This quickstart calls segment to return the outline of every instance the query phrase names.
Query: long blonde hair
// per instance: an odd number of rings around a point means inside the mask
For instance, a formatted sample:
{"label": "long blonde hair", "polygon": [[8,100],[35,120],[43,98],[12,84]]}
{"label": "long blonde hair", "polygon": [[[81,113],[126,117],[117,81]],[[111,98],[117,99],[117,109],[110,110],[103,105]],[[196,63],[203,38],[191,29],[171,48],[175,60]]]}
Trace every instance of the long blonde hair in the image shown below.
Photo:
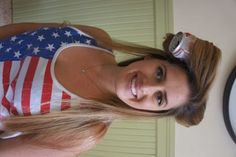
{"label": "long blonde hair", "polygon": [[[208,92],[216,73],[216,68],[220,58],[221,53],[220,50],[211,43],[198,39],[192,50],[189,64],[187,65],[177,60],[170,55],[167,48],[170,40],[174,36],[170,33],[163,43],[164,51],[157,49],[133,44],[125,42],[113,41],[112,46],[113,50],[116,50],[141,56],[150,55],[154,57],[164,59],[183,68],[189,77],[189,83],[191,91],[191,95],[187,104],[182,105],[180,108],[157,112],[137,110],[130,107],[117,98],[112,98],[109,100],[64,100],[64,103],[69,103],[72,107],[66,110],[58,112],[52,112],[48,114],[23,117],[11,117],[5,120],[4,123],[7,131],[19,131],[26,134],[20,137],[27,142],[42,146],[59,149],[74,147],[74,146],[79,147],[84,151],[93,146],[97,141],[103,137],[112,121],[119,118],[149,118],[171,116],[175,116],[177,121],[186,126],[196,125],[202,120],[205,108]],[[130,62],[125,63],[120,65],[125,65]],[[53,104],[58,102],[49,102]]]}

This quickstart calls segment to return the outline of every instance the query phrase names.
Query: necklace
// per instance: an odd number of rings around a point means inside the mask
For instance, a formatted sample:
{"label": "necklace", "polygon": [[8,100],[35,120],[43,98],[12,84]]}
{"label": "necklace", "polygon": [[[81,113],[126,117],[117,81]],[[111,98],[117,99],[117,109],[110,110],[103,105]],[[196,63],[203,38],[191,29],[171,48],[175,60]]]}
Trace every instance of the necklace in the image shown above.
{"label": "necklace", "polygon": [[107,66],[111,65],[110,66],[113,64],[109,63],[105,63],[100,65],[95,65],[87,67],[83,66],[83,68],[81,70],[82,73],[84,74],[88,72],[90,70],[97,67],[97,68]]}
{"label": "necklace", "polygon": [[[108,66],[112,66],[112,64],[110,63],[105,63],[100,65],[95,65],[87,67],[85,67],[80,70],[81,74],[83,74],[90,83],[91,81],[91,83],[96,89],[97,90],[103,95],[105,96],[103,97],[108,96],[109,96],[112,94],[109,92],[103,87],[102,79],[101,76],[99,81],[99,77],[96,76],[100,76],[98,75],[102,73],[101,72],[97,70],[96,72],[96,68],[102,68],[100,69],[101,71],[103,67]],[[97,77],[95,77],[91,76],[91,74],[92,74]],[[98,98],[101,99],[103,98]]]}

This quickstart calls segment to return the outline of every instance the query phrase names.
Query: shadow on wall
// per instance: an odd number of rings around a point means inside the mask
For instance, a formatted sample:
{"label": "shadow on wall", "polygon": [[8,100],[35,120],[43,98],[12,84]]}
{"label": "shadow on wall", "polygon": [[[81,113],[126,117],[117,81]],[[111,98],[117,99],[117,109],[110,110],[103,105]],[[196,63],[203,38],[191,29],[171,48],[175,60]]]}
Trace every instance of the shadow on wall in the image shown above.
{"label": "shadow on wall", "polygon": [[12,23],[12,1],[10,0],[0,0],[0,26]]}
{"label": "shadow on wall", "polygon": [[[233,69],[236,65],[236,55],[235,55],[231,57],[229,61],[229,65],[230,69]],[[234,51],[235,53],[233,54],[236,54],[236,48]]]}

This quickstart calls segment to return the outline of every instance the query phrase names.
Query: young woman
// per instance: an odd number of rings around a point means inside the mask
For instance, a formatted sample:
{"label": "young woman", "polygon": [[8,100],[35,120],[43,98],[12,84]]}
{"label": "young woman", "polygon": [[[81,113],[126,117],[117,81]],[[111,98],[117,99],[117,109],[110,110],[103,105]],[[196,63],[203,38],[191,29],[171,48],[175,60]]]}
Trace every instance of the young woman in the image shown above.
{"label": "young woman", "polygon": [[[44,156],[48,154],[60,156],[71,156],[86,151],[96,144],[98,140],[103,137],[112,121],[118,118],[148,118],[168,116],[174,116],[178,122],[186,126],[196,125],[202,120],[206,104],[209,89],[214,79],[221,54],[220,50],[210,42],[202,40],[188,33],[169,34],[163,43],[164,51],[157,49],[128,43],[113,41],[106,32],[97,28],[79,25],[70,25],[51,23],[47,24],[27,23],[21,23],[0,27],[0,78],[1,82],[0,127],[0,151],[3,156],[23,155],[32,156]],[[119,63],[115,61],[113,50],[136,54],[138,58]]]}

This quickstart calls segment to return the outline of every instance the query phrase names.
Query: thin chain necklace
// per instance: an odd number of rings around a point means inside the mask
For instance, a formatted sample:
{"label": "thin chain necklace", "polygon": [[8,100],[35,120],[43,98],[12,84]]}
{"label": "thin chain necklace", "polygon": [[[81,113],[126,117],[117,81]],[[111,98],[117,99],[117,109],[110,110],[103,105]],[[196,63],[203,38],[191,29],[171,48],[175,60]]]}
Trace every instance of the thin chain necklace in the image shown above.
{"label": "thin chain necklace", "polygon": [[110,63],[106,63],[99,65],[95,65],[87,67],[88,68],[83,68],[82,67],[81,72],[94,86],[95,84],[96,89],[100,92],[102,93],[100,94],[105,94],[109,95],[108,94],[104,89],[105,88],[103,88],[96,83],[98,81],[96,81],[89,76],[89,70],[91,73],[91,69],[95,69],[97,67],[102,67],[110,65],[113,65]]}

